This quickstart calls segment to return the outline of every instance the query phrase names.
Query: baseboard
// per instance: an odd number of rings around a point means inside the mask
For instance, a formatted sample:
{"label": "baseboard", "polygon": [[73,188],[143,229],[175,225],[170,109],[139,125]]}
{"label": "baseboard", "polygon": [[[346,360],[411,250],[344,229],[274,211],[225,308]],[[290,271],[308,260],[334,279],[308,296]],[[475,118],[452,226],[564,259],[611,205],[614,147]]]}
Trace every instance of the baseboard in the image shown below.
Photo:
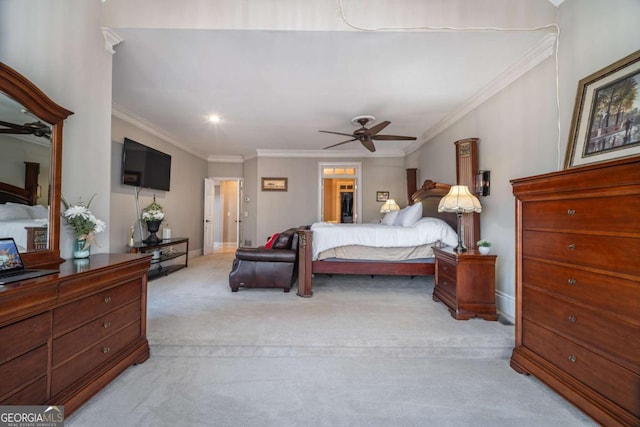
{"label": "baseboard", "polygon": [[500,315],[507,319],[511,323],[515,323],[515,298],[512,296],[507,294],[500,291],[496,291],[496,301],[497,309]]}

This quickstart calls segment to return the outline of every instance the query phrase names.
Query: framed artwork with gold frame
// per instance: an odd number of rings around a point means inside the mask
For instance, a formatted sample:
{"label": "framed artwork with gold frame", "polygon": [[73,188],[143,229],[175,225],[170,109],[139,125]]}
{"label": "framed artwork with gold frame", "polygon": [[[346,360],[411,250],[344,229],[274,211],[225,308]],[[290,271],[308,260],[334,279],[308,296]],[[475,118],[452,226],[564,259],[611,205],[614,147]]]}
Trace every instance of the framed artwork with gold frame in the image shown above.
{"label": "framed artwork with gold frame", "polygon": [[598,163],[640,154],[640,50],[583,79],[579,83],[565,159],[565,169],[593,163]]}
{"label": "framed artwork with gold frame", "polygon": [[262,177],[262,191],[287,191],[288,187],[288,178],[284,177]]}

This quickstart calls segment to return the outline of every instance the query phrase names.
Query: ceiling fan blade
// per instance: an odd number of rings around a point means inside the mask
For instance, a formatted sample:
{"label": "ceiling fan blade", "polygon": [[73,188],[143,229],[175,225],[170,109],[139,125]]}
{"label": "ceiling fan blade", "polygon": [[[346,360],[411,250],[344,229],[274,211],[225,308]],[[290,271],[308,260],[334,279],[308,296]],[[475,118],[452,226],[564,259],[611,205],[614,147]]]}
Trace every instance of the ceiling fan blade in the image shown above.
{"label": "ceiling fan blade", "polygon": [[356,138],[349,140],[345,141],[335,144],[325,147],[322,149],[327,149],[335,147],[341,145],[357,140],[357,138]]}
{"label": "ceiling fan blade", "polygon": [[360,141],[365,148],[371,152],[375,152],[376,150],[375,146],[370,138],[364,138],[360,140]]}
{"label": "ceiling fan blade", "polygon": [[372,136],[375,135],[389,125],[391,123],[388,121],[384,121],[368,129],[367,133]]}
{"label": "ceiling fan blade", "polygon": [[320,130],[319,132],[333,134],[345,136],[348,136],[353,137],[353,134],[345,133],[341,133],[337,132],[329,131]]}
{"label": "ceiling fan blade", "polygon": [[24,130],[24,126],[7,122],[3,121],[0,121],[0,125],[5,127],[17,130]]}
{"label": "ceiling fan blade", "polygon": [[418,138],[414,137],[406,136],[386,135],[373,135],[375,136],[370,137],[375,140],[415,140]]}

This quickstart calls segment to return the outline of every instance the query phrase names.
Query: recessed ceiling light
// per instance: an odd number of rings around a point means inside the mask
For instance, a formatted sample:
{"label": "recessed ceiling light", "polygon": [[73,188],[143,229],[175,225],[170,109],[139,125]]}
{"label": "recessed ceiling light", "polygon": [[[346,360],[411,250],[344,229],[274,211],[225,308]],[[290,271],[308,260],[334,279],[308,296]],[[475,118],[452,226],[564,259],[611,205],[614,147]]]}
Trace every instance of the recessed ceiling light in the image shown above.
{"label": "recessed ceiling light", "polygon": [[208,120],[213,123],[219,123],[221,120],[220,116],[219,116],[215,114],[212,114],[208,116]]}

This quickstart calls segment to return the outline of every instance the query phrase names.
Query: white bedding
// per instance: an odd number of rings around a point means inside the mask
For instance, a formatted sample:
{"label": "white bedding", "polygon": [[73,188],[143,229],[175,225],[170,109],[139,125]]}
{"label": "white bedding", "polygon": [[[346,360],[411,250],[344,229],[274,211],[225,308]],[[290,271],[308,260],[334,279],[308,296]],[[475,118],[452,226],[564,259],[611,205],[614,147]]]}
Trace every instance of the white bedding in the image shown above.
{"label": "white bedding", "polygon": [[445,222],[437,218],[426,217],[407,227],[378,224],[350,224],[316,223],[312,225],[313,237],[313,260],[317,260],[320,253],[329,249],[343,246],[354,245],[377,247],[411,247],[432,244],[439,241],[448,246],[457,246],[457,233]]}
{"label": "white bedding", "polygon": [[47,220],[22,219],[14,219],[10,220],[0,220],[0,237],[13,237],[21,253],[27,250],[27,231],[24,227],[42,227],[47,225]]}
{"label": "white bedding", "polygon": [[13,237],[21,253],[27,250],[27,231],[24,227],[43,227],[48,225],[48,209],[40,205],[35,205],[31,206],[13,203],[8,203],[4,204],[0,204],[0,237]]}

